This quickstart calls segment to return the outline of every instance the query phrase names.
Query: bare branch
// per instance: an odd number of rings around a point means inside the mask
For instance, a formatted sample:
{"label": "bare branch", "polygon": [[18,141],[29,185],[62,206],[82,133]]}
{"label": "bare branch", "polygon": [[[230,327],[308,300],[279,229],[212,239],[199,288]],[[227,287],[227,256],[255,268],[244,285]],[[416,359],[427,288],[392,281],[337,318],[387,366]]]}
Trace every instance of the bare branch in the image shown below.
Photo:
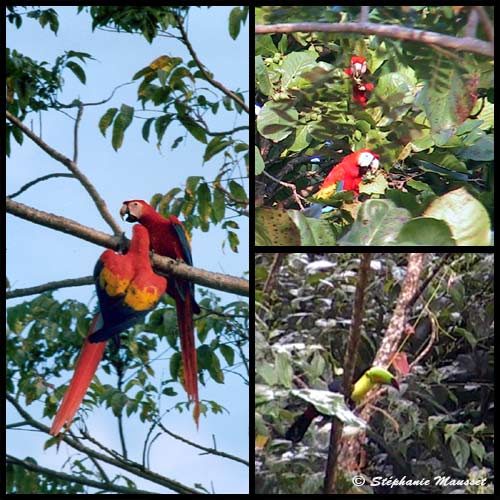
{"label": "bare branch", "polygon": [[[61,440],[76,450],[89,456],[133,474],[163,486],[179,493],[185,493],[194,494],[203,492],[186,486],[176,481],[145,468],[141,464],[128,460],[124,460],[117,455],[113,458],[82,445],[80,441],[71,437],[66,433],[61,435]],[[40,423],[31,416],[19,403],[11,394],[7,394],[5,398],[10,402],[29,425],[45,433],[49,434],[49,427]],[[96,487],[103,488],[107,483],[100,483]],[[76,476],[71,476],[73,482],[76,480]],[[10,457],[11,460],[19,460],[14,457]]]}
{"label": "bare branch", "polygon": [[248,466],[249,462],[241,458],[231,454],[224,452],[218,450],[214,448],[209,448],[202,446],[187,439],[179,435],[174,433],[166,428],[163,424],[159,423],[159,427],[167,434],[176,439],[189,445],[204,451],[208,454],[216,455],[236,461]]}
{"label": "bare branch", "polygon": [[10,465],[15,465],[29,471],[34,472],[39,475],[56,478],[71,483],[81,484],[90,487],[110,492],[125,494],[153,494],[154,492],[116,485],[111,482],[102,482],[93,480],[81,475],[80,476],[65,473],[60,471],[43,467],[30,460],[18,458],[7,454],[6,463]]}
{"label": "bare branch", "polygon": [[386,25],[370,23],[317,23],[310,22],[306,23],[299,23],[264,25],[256,25],[255,30],[255,34],[282,33],[304,32],[308,33],[317,32],[359,33],[377,35],[390,38],[402,39],[411,41],[438,45],[462,51],[467,51],[491,57],[494,55],[494,48],[493,43],[482,41],[475,38],[464,37],[460,38],[444,35],[437,33],[391,25]]}
{"label": "bare branch", "polygon": [[130,81],[132,82],[127,82],[119,85],[114,88],[110,96],[100,101],[94,102],[86,102],[84,103],[80,101],[73,101],[69,104],[65,104],[61,103],[56,100],[54,102],[56,109],[60,110],[64,108],[70,108],[79,107],[80,105],[87,106],[99,106],[111,100],[117,90],[124,86],[131,85],[135,83],[135,81]]}
{"label": "bare branch", "polygon": [[369,6],[361,6],[360,19],[359,17],[360,22],[368,22],[369,20]]}
{"label": "bare branch", "polygon": [[177,28],[180,30],[183,42],[187,48],[191,56],[204,76],[207,81],[220,90],[227,96],[237,103],[244,110],[249,114],[249,106],[236,94],[228,89],[212,77],[201,62],[191,44],[184,28],[182,19],[175,12],[173,14],[177,22]]}
{"label": "bare branch", "polygon": [[483,6],[474,6],[473,9],[477,11],[481,20],[481,22],[486,33],[489,39],[493,44],[494,41],[494,28],[490,18],[489,17],[485,10]]}
{"label": "bare branch", "polygon": [[306,199],[302,197],[297,193],[297,189],[295,185],[287,182],[281,181],[270,174],[265,171],[261,172],[266,176],[282,186],[287,187],[292,190],[293,195],[296,202],[302,211],[304,208],[301,202],[301,197],[304,201]]}
{"label": "bare branch", "polygon": [[75,122],[74,129],[74,151],[73,160],[74,164],[77,164],[78,160],[78,130],[83,114],[84,107],[82,103],[80,102],[79,101],[77,115]]}
{"label": "bare branch", "polygon": [[[6,203],[6,211],[21,218],[80,238],[103,247],[116,249],[122,241],[122,237],[112,236],[88,227],[67,218],[35,209],[7,198]],[[155,254],[152,259],[153,267],[162,274],[177,276],[203,286],[244,296],[249,296],[249,283],[244,279],[223,274],[205,271],[167,257],[160,256]]]}
{"label": "bare branch", "polygon": [[90,181],[80,170],[74,162],[48,145],[39,137],[35,134],[16,117],[6,110],[7,119],[9,120],[50,156],[67,167],[80,182],[87,191],[97,207],[103,218],[108,224],[116,235],[122,234],[121,228],[112,216],[107,207],[103,199]]}
{"label": "bare branch", "polygon": [[10,195],[7,197],[12,199],[18,196],[25,191],[34,185],[45,180],[47,180],[51,178],[60,177],[67,177],[74,178],[74,174],[58,173],[52,173],[54,174],[49,174],[38,178],[32,181],[31,181],[23,186],[17,191],[14,193]]}
{"label": "bare branch", "polygon": [[40,285],[22,289],[18,289],[6,292],[6,298],[8,299],[43,293],[49,291],[69,287],[89,285],[94,285],[95,281],[93,276],[85,276],[87,277],[68,279],[50,282]]}

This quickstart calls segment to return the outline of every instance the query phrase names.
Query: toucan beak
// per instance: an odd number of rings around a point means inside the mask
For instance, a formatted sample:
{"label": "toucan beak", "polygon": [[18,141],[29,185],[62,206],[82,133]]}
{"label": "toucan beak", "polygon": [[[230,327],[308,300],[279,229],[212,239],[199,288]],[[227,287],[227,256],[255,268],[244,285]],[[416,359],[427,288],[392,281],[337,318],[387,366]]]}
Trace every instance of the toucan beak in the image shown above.
{"label": "toucan beak", "polygon": [[399,391],[400,389],[400,387],[398,381],[397,382],[396,378],[392,378],[390,384],[391,382],[391,385]]}

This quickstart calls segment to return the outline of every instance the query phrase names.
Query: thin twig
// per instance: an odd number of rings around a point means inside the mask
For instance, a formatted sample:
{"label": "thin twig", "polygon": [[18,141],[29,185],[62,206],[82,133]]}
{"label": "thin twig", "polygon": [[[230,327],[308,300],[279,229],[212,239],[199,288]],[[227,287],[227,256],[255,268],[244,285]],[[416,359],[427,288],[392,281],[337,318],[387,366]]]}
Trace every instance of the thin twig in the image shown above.
{"label": "thin twig", "polygon": [[302,200],[306,201],[306,199],[302,197],[297,193],[297,189],[295,185],[287,182],[281,181],[265,171],[262,171],[263,174],[277,183],[283,186],[287,187],[292,190],[293,195],[296,202],[299,206],[302,211],[304,208],[300,200],[302,199]]}
{"label": "thin twig", "polygon": [[191,44],[184,28],[182,20],[178,14],[174,13],[173,14],[177,22],[177,27],[181,33],[182,39],[191,56],[207,81],[220,90],[227,96],[237,103],[249,115],[249,106],[238,96],[212,77],[201,62]]}
{"label": "thin twig", "polygon": [[80,170],[75,163],[61,153],[52,148],[28,128],[16,117],[6,110],[7,119],[20,129],[26,135],[50,156],[67,167],[80,182],[89,194],[103,218],[108,224],[116,235],[122,234],[122,230],[120,226],[115,220],[109,211],[104,201],[97,190],[86,176]]}
{"label": "thin twig", "polygon": [[42,181],[47,180],[51,178],[62,177],[67,177],[72,178],[76,177],[72,174],[62,173],[52,173],[54,174],[49,174],[38,178],[34,180],[29,182],[23,186],[17,191],[12,194],[6,196],[12,199],[18,196],[31,187]]}

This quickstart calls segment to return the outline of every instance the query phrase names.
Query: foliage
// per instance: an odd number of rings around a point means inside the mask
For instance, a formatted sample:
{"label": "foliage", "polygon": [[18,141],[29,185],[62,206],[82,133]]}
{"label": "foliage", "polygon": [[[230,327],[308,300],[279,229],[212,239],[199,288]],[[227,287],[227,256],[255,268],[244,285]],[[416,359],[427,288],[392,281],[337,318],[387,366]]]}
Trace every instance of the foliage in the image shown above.
{"label": "foliage", "polygon": [[[341,33],[294,33],[289,34],[259,35],[255,40],[255,93],[259,108],[256,125],[259,150],[258,176],[263,170],[283,181],[295,185],[299,194],[310,195],[335,163],[352,151],[368,148],[380,155],[382,167],[389,183],[374,191],[364,190],[376,198],[384,196],[409,213],[411,218],[422,216],[431,203],[450,191],[463,187],[487,209],[490,220],[493,216],[493,66],[491,59],[465,52],[456,53],[439,47],[370,35],[347,36]],[[467,15],[458,7],[370,7],[370,22],[399,25],[462,37]],[[296,22],[312,19],[327,22],[355,21],[360,7],[257,7],[257,23]],[[366,109],[351,101],[351,81],[342,71],[349,66],[352,54],[366,57],[374,89]],[[288,187],[279,185],[261,175],[257,178],[256,197],[258,204],[296,209],[297,204]],[[337,210],[324,217],[332,227],[327,244],[337,244],[336,233],[345,234],[351,221]],[[394,244],[407,221],[392,224],[390,236]],[[369,239],[377,224],[367,224],[364,229],[364,238]],[[448,229],[443,225],[439,238],[448,239]],[[269,224],[260,227],[261,233],[272,230]],[[347,210],[357,210],[356,203],[351,203]],[[293,221],[296,216],[290,209],[287,213]],[[424,225],[431,227],[432,221],[424,220]],[[420,244],[411,238],[407,244]],[[446,244],[462,244],[455,240]]]}
{"label": "foliage", "polygon": [[[399,377],[401,389],[397,395],[392,391],[376,404],[381,409],[370,422],[369,440],[365,447],[367,455],[363,472],[369,477],[376,476],[419,479],[446,476],[459,480],[492,476],[493,454],[493,254],[456,254],[425,290],[421,303],[408,318],[408,337],[402,348],[411,363],[434,338],[429,351],[405,378]],[[264,296],[262,290],[270,267],[272,254],[256,254],[256,390],[255,431],[257,451],[256,465],[258,493],[318,493],[321,488],[329,442],[328,432],[313,424],[300,445],[293,446],[282,438],[295,417],[303,410],[303,402],[292,396],[294,387],[326,388],[334,374],[340,375],[350,324],[358,261],[358,254],[299,254],[288,254],[279,272],[277,285],[270,296]],[[373,276],[367,290],[364,327],[355,378],[371,365],[389,318],[393,311],[405,270],[405,254],[375,254],[372,262]],[[418,492],[458,493],[488,491],[491,486],[487,481],[483,491],[478,484],[431,486]],[[376,493],[408,493],[403,485],[399,488],[375,488]],[[429,253],[426,269],[430,272],[441,256]]]}
{"label": "foliage", "polygon": [[[9,393],[24,397],[28,404],[41,399],[46,401],[45,415],[53,417],[66,387],[62,386],[48,395],[48,380],[72,368],[90,325],[89,311],[84,304],[71,300],[59,302],[48,293],[7,309],[7,389]],[[158,395],[177,396],[172,384],[183,380],[179,340],[175,307],[162,307],[151,313],[147,323],[134,326],[118,352],[110,342],[110,348],[105,351],[104,371],[108,374],[119,372],[122,378],[129,380],[122,389],[98,381],[93,383],[85,399],[93,405],[104,403],[113,409],[114,415],[139,413],[142,420],[152,421],[158,417]],[[200,300],[201,305],[220,313],[221,317],[212,315],[199,319],[196,324],[200,345],[198,349],[198,363],[201,383],[205,384],[208,377],[218,383],[224,383],[226,371],[232,369],[247,342],[245,333],[248,326],[244,321],[230,319],[231,316],[243,317],[247,315],[246,303],[238,301],[221,307],[219,298],[212,295]],[[149,354],[158,350],[163,338],[174,351],[170,358],[170,379],[164,380],[160,388],[149,383],[150,376],[154,375],[153,362]],[[205,401],[201,403],[202,413],[209,411],[216,413],[223,410],[215,401]],[[175,406],[180,412],[189,406],[184,402]],[[209,343],[205,343],[210,331],[215,335]],[[143,331],[154,335],[141,335]]]}

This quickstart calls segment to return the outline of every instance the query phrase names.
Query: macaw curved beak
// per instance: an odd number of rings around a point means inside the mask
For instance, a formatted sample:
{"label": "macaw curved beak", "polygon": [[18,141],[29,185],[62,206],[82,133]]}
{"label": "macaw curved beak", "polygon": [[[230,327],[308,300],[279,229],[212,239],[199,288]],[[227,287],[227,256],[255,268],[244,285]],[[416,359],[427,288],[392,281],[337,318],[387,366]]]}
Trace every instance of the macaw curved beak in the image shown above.
{"label": "macaw curved beak", "polygon": [[130,210],[127,204],[123,204],[120,210],[120,214],[121,218],[127,222],[137,222],[138,220],[135,216],[130,213]]}

